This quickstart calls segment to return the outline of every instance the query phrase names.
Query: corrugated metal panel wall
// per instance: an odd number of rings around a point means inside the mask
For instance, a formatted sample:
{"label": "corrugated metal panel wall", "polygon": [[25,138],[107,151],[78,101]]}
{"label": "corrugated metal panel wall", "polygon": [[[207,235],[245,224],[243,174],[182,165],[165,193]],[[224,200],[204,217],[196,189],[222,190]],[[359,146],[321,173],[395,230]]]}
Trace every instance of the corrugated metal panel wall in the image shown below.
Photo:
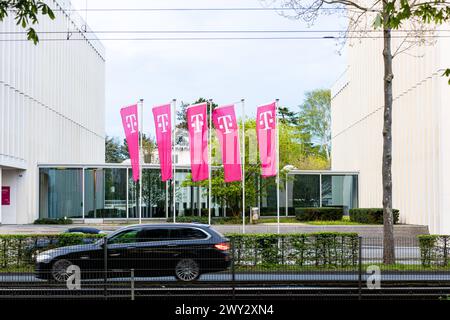
{"label": "corrugated metal panel wall", "polygon": [[[432,46],[415,47],[394,58],[394,93],[393,130],[393,202],[395,207],[400,209],[402,222],[416,224],[429,225],[431,232],[437,233],[450,232],[449,213],[443,206],[449,208],[448,199],[444,204],[443,199],[448,197],[449,186],[443,186],[442,179],[446,181],[450,180],[450,171],[442,172],[442,150],[450,148],[450,143],[440,141],[447,136],[442,130],[450,126],[450,117],[441,118],[441,111],[448,107],[449,88],[438,70],[450,64],[450,56],[440,49],[445,45],[443,40]],[[333,92],[337,92],[332,101],[332,129],[333,133],[332,170],[360,170],[360,207],[380,207],[382,203],[382,191],[381,168],[382,161],[383,83],[382,39],[365,39],[348,47],[349,67],[347,72],[348,84],[342,88],[334,88]]]}
{"label": "corrugated metal panel wall", "polygon": [[[17,206],[17,223],[32,222],[37,216],[37,206],[38,192],[37,183],[37,163],[83,163],[104,161],[104,141],[105,129],[104,124],[105,102],[105,68],[104,57],[86,40],[74,41],[41,41],[37,46],[25,41],[0,41],[0,165],[27,169],[20,174],[17,193],[20,197]],[[67,31],[68,24],[73,31],[75,27],[64,12],[56,11],[56,18],[53,22],[44,16],[36,29],[40,31]],[[0,31],[23,31],[15,25],[14,19],[9,18],[0,24]],[[20,35],[0,35],[0,39],[11,39],[24,38]],[[60,38],[65,36],[60,34],[44,34],[40,38]],[[83,35],[79,33],[72,33],[72,39],[82,39]],[[52,1],[52,7],[57,7],[56,3]]]}

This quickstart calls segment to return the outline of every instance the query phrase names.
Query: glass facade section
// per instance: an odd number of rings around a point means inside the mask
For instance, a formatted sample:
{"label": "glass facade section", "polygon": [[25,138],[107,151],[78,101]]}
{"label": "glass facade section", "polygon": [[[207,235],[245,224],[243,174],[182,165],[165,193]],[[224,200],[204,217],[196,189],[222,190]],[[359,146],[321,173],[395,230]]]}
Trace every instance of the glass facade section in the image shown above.
{"label": "glass facade section", "polygon": [[90,218],[94,219],[101,218],[126,218],[126,169],[116,168],[88,168],[84,170],[85,178],[85,201],[84,210],[85,218]]}
{"label": "glass facade section", "polygon": [[76,169],[50,168],[48,169],[40,169],[39,174],[39,217],[44,218],[57,219],[66,217],[69,218],[82,218],[82,198],[83,186],[82,188],[83,173],[83,169]]}
{"label": "glass facade section", "polygon": [[293,175],[293,185],[292,189],[293,201],[293,207],[320,207],[320,175]]}
{"label": "glass facade section", "polygon": [[322,206],[342,206],[344,209],[344,213],[347,214],[349,209],[357,207],[358,199],[358,185],[357,176],[351,175],[322,175]]}
{"label": "glass facade section", "polygon": [[[133,181],[130,167],[122,166],[115,167],[110,165],[106,167],[54,168],[39,168],[39,217],[46,218],[125,219],[139,219],[139,184]],[[358,207],[358,174],[344,174],[329,172],[310,172],[294,171],[285,177],[281,177],[280,194],[280,215],[294,215],[296,207],[342,206],[347,214],[349,209]],[[161,181],[160,171],[157,167],[144,166],[142,174],[142,219],[158,218],[162,219],[173,218],[173,186],[171,181],[167,184]],[[182,185],[190,173],[189,169],[176,168],[176,216],[208,216],[208,188]],[[255,177],[254,181],[256,194],[251,195],[248,188],[246,200],[247,207],[258,207],[263,216],[277,216],[277,196],[275,178],[263,179]],[[220,202],[213,197],[212,217],[223,217],[232,214],[225,201]]]}

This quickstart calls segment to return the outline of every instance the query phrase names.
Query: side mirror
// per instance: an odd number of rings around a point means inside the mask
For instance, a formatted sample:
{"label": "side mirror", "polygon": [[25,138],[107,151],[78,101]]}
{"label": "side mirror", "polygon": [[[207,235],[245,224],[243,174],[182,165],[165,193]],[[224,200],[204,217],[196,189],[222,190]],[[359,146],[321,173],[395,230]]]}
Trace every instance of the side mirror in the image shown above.
{"label": "side mirror", "polygon": [[105,246],[107,242],[107,238],[105,237],[99,240],[99,244],[102,248],[103,247]]}

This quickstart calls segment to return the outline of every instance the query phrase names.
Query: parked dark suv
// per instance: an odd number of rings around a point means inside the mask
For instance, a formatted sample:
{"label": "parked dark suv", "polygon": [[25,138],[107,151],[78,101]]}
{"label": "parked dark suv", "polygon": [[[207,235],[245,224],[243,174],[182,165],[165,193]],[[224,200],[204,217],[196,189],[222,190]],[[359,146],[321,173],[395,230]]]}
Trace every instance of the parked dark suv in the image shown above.
{"label": "parked dark suv", "polygon": [[228,240],[209,226],[200,224],[152,224],[148,225],[139,225],[122,228],[93,244],[64,247],[40,253],[36,259],[36,273],[38,278],[65,282],[70,275],[66,269],[71,266],[79,266],[82,278],[100,278],[104,275],[105,258],[105,252],[107,257],[108,276],[116,276],[120,274],[130,274],[130,270],[134,268],[136,276],[165,276],[174,275],[179,281],[193,281],[198,279],[201,274],[223,271],[227,269],[230,263],[230,245]]}

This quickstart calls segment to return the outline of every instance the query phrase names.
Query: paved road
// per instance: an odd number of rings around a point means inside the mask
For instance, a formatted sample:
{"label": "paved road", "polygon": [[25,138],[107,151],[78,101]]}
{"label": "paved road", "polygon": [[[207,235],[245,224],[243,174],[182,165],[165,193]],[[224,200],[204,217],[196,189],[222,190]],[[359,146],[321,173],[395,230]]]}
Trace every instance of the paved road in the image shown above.
{"label": "paved road", "polygon": [[[355,232],[365,238],[382,238],[383,231],[383,227],[379,225],[345,226],[336,226],[308,225],[300,223],[292,224],[280,224],[280,233],[294,233],[331,232]],[[89,226],[86,224],[82,225],[73,225],[69,226],[59,225],[0,225],[0,234],[54,234],[63,232],[70,227],[83,226]],[[395,234],[398,239],[413,238],[420,234],[429,234],[427,226],[411,225],[395,225]],[[246,233],[277,233],[277,224],[273,223],[262,223],[257,225],[250,225],[246,226]],[[242,225],[214,225],[214,228],[223,233],[242,233]],[[125,225],[111,225],[107,224],[95,225],[88,225],[94,227],[108,231],[113,231]],[[158,222],[153,220],[153,223]]]}
{"label": "paved road", "polygon": [[[235,280],[239,282],[256,282],[260,284],[267,282],[285,282],[289,281],[296,282],[312,282],[316,281],[339,282],[353,282],[358,281],[358,276],[357,272],[338,273],[336,272],[305,272],[301,273],[253,273],[249,274],[243,273],[236,273]],[[420,273],[416,272],[406,273],[386,273],[381,272],[381,281],[389,282],[394,281],[404,282],[409,281],[443,281],[450,287],[450,272],[442,273]],[[14,283],[18,284],[25,283],[45,283],[46,281],[38,279],[32,274],[5,274],[0,276],[0,288],[2,283]],[[198,282],[227,282],[232,281],[232,277],[231,273],[210,274],[202,275]],[[176,281],[174,277],[139,277],[134,279],[137,282],[158,283],[162,285],[165,283],[172,283]],[[131,278],[114,278],[109,281],[116,282],[130,282]],[[88,282],[94,283],[104,280],[85,280]],[[362,281],[366,281],[368,276],[367,274],[363,274]]]}

